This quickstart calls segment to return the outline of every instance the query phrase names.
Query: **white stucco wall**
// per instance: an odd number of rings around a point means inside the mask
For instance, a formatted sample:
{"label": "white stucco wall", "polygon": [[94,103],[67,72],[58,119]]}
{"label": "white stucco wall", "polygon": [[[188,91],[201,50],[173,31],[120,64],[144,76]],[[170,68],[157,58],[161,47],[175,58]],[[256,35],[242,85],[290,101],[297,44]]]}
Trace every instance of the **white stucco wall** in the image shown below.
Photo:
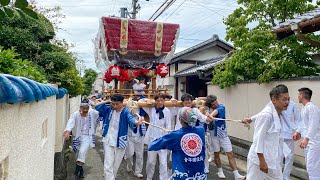
{"label": "white stucco wall", "polygon": [[56,100],[56,105],[57,109],[56,112],[56,130],[55,139],[55,152],[61,152],[63,148],[64,141],[63,136],[63,132],[68,119],[68,105],[69,100],[68,95],[65,95],[63,98],[59,99]]}
{"label": "white stucco wall", "polygon": [[[45,100],[37,102],[13,104],[13,105],[8,104],[0,105],[0,124],[1,122],[0,131],[0,164],[6,158],[8,158],[8,179],[16,180],[25,179],[31,180],[46,179],[52,179],[53,177],[54,166],[55,132],[56,104],[56,99],[54,95]],[[42,126],[45,124],[46,122],[46,126]]]}
{"label": "white stucco wall", "polygon": [[75,111],[79,110],[79,106],[81,102],[81,98],[79,95],[78,97],[74,97],[69,99],[70,103],[70,111],[68,117],[69,119],[70,115],[72,115]]}
{"label": "white stucco wall", "polygon": [[205,60],[213,58],[213,57],[222,55],[227,53],[227,52],[219,47],[215,46],[210,48],[209,48],[193,54],[184,58],[184,59],[189,60]]}
{"label": "white stucco wall", "polygon": [[[297,90],[302,87],[307,87],[313,90],[312,100],[316,105],[320,106],[320,93],[318,90],[320,87],[320,80],[317,81],[313,80],[293,80],[289,81],[275,81],[268,84],[246,83],[240,83],[236,85],[229,88],[221,89],[217,86],[213,85],[208,85],[208,94],[215,94],[218,98],[218,102],[224,104],[226,108],[226,114],[227,118],[238,119],[242,119],[245,117],[249,117],[256,114],[262,110],[266,104],[270,101],[269,94],[270,90],[274,87],[279,84],[283,84],[287,86],[289,90],[289,94],[292,100],[301,107],[297,100],[298,92]],[[245,129],[242,124],[231,122],[227,122],[228,132],[229,135],[238,138],[252,142],[253,134],[253,127],[249,130]],[[303,161],[303,152],[298,146],[298,141],[295,145],[295,153],[297,158]]]}
{"label": "white stucco wall", "polygon": [[179,63],[178,66],[178,71],[179,71],[192,67],[190,66],[195,66],[195,63]]}
{"label": "white stucco wall", "polygon": [[173,77],[175,73],[175,64],[171,64],[170,67],[170,76]]}
{"label": "white stucco wall", "polygon": [[107,83],[105,83],[103,79],[104,79],[103,75],[104,77],[103,73],[99,72],[101,73],[98,73],[98,75],[94,83],[94,91],[96,91],[100,92],[104,89],[102,88],[105,87]]}

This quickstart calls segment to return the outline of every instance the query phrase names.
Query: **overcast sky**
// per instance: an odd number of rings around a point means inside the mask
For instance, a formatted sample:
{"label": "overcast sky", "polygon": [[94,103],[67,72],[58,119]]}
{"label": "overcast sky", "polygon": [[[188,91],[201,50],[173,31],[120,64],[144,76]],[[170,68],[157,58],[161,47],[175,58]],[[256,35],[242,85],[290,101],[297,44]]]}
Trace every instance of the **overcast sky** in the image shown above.
{"label": "overcast sky", "polygon": [[[62,14],[66,15],[59,27],[65,29],[65,31],[59,31],[56,36],[60,39],[66,39],[68,43],[74,44],[76,46],[70,50],[76,52],[85,62],[87,68],[92,68],[97,70],[94,60],[93,47],[92,39],[94,38],[98,30],[99,20],[102,16],[106,16],[113,15],[120,16],[120,7],[127,7],[130,12],[131,8],[131,4],[132,0],[46,0],[35,0],[39,6],[46,7],[60,6],[62,9]],[[232,13],[238,6],[235,0],[176,0],[176,2],[159,17],[156,21],[161,21],[180,24],[180,35],[177,45],[176,52],[180,51],[197,44],[212,37],[213,34],[217,34],[221,39],[225,39],[225,26],[222,21],[227,15]],[[148,20],[150,17],[165,0],[138,0],[141,7],[136,19],[143,20]]]}

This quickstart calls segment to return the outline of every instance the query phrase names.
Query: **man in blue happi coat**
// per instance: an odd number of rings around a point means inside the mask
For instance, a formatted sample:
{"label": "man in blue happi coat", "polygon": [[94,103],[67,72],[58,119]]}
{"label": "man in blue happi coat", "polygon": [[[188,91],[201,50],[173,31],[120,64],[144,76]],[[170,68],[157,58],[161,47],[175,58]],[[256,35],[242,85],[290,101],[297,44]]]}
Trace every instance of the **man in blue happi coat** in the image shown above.
{"label": "man in blue happi coat", "polygon": [[143,116],[139,119],[131,114],[130,110],[124,106],[123,102],[124,98],[121,94],[114,94],[111,98],[111,104],[110,106],[103,104],[97,106],[96,109],[99,113],[100,116],[104,118],[102,131],[102,135],[103,139],[102,140],[104,147],[104,176],[105,180],[114,180],[117,174],[118,169],[124,156],[125,152],[128,142],[128,126],[133,130],[139,125],[143,124]]}
{"label": "man in blue happi coat", "polygon": [[172,167],[173,173],[170,179],[175,180],[195,179],[200,180],[206,180],[206,175],[204,171],[205,167],[204,163],[205,157],[205,130],[201,127],[194,127],[197,120],[197,116],[190,107],[182,107],[179,112],[179,120],[183,128],[173,131],[153,141],[149,146],[149,151],[157,151],[163,149],[167,149],[172,151]]}

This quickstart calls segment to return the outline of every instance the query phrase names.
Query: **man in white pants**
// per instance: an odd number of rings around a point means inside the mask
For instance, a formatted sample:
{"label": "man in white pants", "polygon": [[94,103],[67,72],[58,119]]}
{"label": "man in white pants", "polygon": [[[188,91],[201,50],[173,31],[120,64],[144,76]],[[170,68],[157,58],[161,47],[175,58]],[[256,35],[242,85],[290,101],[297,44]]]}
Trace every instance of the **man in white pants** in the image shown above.
{"label": "man in white pants", "polygon": [[146,129],[145,124],[141,124],[143,125],[139,125],[138,128],[133,131],[130,129],[129,128],[128,137],[128,145],[126,151],[127,166],[127,170],[128,172],[132,171],[133,161],[133,156],[135,153],[135,166],[134,175],[139,178],[141,178],[143,177],[142,173],[143,165],[144,142],[144,136]]}
{"label": "man in white pants", "polygon": [[[171,130],[171,114],[168,108],[164,107],[164,102],[166,97],[165,95],[160,93],[161,94],[156,94],[154,98],[155,100],[155,107],[143,107],[143,110],[148,114],[150,119],[150,123],[151,123],[169,130]],[[154,175],[156,162],[157,162],[157,155],[159,155],[159,179],[162,180],[167,180],[168,178],[167,158],[168,150],[160,150],[158,151],[148,151],[147,163],[146,166],[147,180],[152,180]],[[145,136],[144,143],[148,145],[154,140],[158,138],[163,136],[168,133],[163,130],[150,125],[149,126]],[[145,101],[149,103],[151,103],[151,101],[147,99],[142,99],[138,101]]]}
{"label": "man in white pants", "polygon": [[[226,153],[229,161],[230,166],[233,170],[234,178],[237,179],[245,179],[245,176],[242,175],[238,172],[234,154],[232,151],[232,145],[227,133],[226,123],[225,120],[218,120],[214,121],[214,130],[210,131],[209,130],[210,135],[207,139],[211,139],[209,146],[211,146],[210,150],[213,150],[213,152],[209,152],[210,154],[214,153],[214,159],[215,163],[218,168],[218,172],[217,174],[219,178],[224,179],[226,178],[223,172],[220,156],[220,150],[221,146]],[[210,110],[211,116],[218,118],[226,119],[225,118],[225,108],[222,104],[218,104],[217,97],[213,95],[209,95],[206,99],[205,104]]]}
{"label": "man in white pants", "polygon": [[127,137],[128,131],[128,127],[134,130],[137,125],[141,125],[143,122],[143,117],[137,120],[137,118],[133,116],[128,108],[124,106],[123,101],[124,97],[119,94],[114,94],[111,98],[111,107],[103,104],[96,106],[96,110],[98,111],[100,116],[104,118],[103,127],[102,140],[104,147],[104,176],[105,180],[114,180],[117,174],[118,169],[124,156],[125,152],[128,142],[127,143],[128,135]]}
{"label": "man in white pants", "polygon": [[[283,179],[286,180],[290,180],[290,175],[293,167],[294,157],[294,144],[293,135],[297,133],[300,135],[301,129],[303,125],[300,112],[297,106],[293,101],[289,101],[289,106],[288,104],[287,110],[282,111],[283,118],[282,127],[282,131],[281,136],[283,137],[284,141],[289,148],[290,152],[286,158],[285,156],[285,162],[283,170]],[[255,115],[250,118],[246,118],[242,121],[245,123],[249,123],[250,124],[253,120],[253,122],[257,119],[258,115],[259,114]]]}
{"label": "man in white pants", "polygon": [[[305,149],[305,156],[308,175],[310,180],[320,180],[320,112],[318,107],[311,102],[312,92],[309,88],[299,88],[299,94],[298,98],[300,103],[304,105],[301,111],[301,116],[304,123],[304,127],[302,131],[303,140],[301,142],[300,147]],[[297,132],[294,136],[295,139],[299,140],[299,135]]]}
{"label": "man in white pants", "polygon": [[269,93],[271,101],[265,107],[258,115],[255,122],[255,127],[254,131],[253,142],[249,151],[248,157],[247,170],[247,180],[283,180],[283,177],[281,165],[284,152],[284,140],[282,136],[281,137],[282,126],[281,126],[283,119],[282,111],[287,109],[289,102],[289,97],[288,88],[283,85],[279,85],[274,88]]}
{"label": "man in white pants", "polygon": [[98,112],[93,109],[89,109],[89,100],[83,99],[80,105],[80,110],[73,113],[68,122],[65,129],[64,134],[64,139],[69,141],[70,133],[72,130],[73,137],[72,146],[72,150],[77,153],[76,167],[74,175],[80,177],[80,178],[84,178],[83,164],[85,163],[86,156],[89,149],[95,147],[95,137],[96,123],[99,116]]}
{"label": "man in white pants", "polygon": [[[206,123],[209,123],[213,121],[214,120],[207,111],[206,115],[205,113],[204,115],[198,108],[193,106],[192,103],[194,99],[194,97],[190,94],[186,93],[180,97],[184,107],[188,107],[192,108],[193,112],[195,113],[197,117],[197,121],[195,125],[196,126],[200,126],[204,128],[206,134],[208,127],[207,129],[208,124]],[[205,155],[205,169],[204,171],[206,174],[209,173],[209,163],[207,153]],[[175,130],[182,128],[182,126],[179,120],[179,119],[178,115],[176,118],[176,121]],[[172,113],[172,115],[177,115],[180,110],[182,108],[173,108],[175,109],[170,109]]]}

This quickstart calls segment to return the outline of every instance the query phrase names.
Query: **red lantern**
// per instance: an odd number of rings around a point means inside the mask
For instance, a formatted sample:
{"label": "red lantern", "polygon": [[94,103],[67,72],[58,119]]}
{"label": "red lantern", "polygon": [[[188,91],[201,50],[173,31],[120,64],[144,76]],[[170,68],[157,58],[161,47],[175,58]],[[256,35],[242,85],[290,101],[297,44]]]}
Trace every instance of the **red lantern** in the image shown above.
{"label": "red lantern", "polygon": [[145,74],[146,75],[151,71],[148,69],[141,69],[141,72]]}
{"label": "red lantern", "polygon": [[120,78],[118,79],[122,79],[124,81],[130,81],[134,79],[135,78],[134,76],[134,72],[130,69],[121,69],[120,72]]}
{"label": "red lantern", "polygon": [[127,77],[128,81],[133,81],[131,80],[135,79],[136,76],[135,75],[133,70],[131,69],[129,69],[127,70],[128,78]]}
{"label": "red lantern", "polygon": [[134,77],[138,77],[141,73],[141,69],[133,69]]}
{"label": "red lantern", "polygon": [[112,81],[112,77],[110,75],[109,71],[106,71],[104,76],[104,80],[108,83],[110,83]]}
{"label": "red lantern", "polygon": [[162,77],[164,77],[168,74],[169,70],[168,72],[168,66],[164,64],[160,64],[157,68],[157,74]]}
{"label": "red lantern", "polygon": [[110,76],[113,78],[119,78],[120,76],[120,71],[121,71],[119,66],[110,66],[109,68]]}
{"label": "red lantern", "polygon": [[124,76],[121,75],[118,79],[121,83],[122,82],[127,81]]}

